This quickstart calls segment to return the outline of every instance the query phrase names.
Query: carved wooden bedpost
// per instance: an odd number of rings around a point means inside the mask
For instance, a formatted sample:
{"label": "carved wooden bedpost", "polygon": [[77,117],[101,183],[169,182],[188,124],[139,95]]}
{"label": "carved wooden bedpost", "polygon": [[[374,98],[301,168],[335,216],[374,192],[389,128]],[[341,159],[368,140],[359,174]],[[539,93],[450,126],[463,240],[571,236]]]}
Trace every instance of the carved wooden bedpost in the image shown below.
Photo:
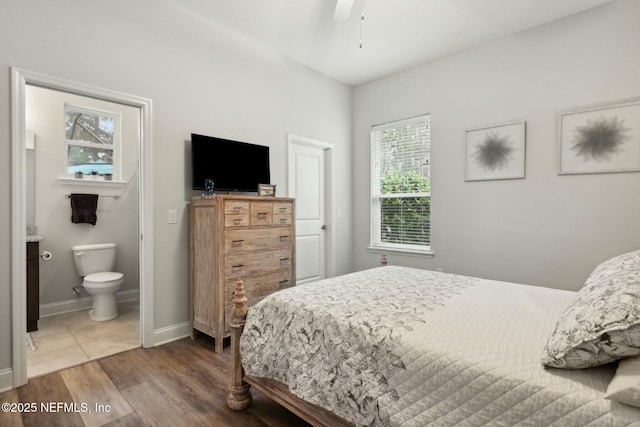
{"label": "carved wooden bedpost", "polygon": [[234,296],[234,308],[231,320],[229,325],[231,329],[231,356],[232,360],[231,373],[231,378],[229,386],[229,393],[227,399],[227,404],[230,409],[235,410],[243,410],[250,406],[252,401],[252,396],[250,390],[250,385],[243,381],[244,373],[241,361],[240,352],[240,338],[245,324],[247,313],[247,309],[245,293],[242,280],[238,279]]}

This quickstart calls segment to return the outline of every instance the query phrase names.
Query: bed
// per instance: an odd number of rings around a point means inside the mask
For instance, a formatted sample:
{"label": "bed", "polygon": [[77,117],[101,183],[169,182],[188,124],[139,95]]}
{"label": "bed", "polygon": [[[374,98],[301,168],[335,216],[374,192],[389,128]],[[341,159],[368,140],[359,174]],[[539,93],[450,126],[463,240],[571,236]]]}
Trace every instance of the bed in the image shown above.
{"label": "bed", "polygon": [[[396,426],[457,425],[514,425],[611,426],[640,425],[640,409],[603,398],[616,371],[616,359],[640,353],[639,347],[621,355],[621,346],[615,347],[608,363],[599,360],[586,369],[558,369],[541,364],[544,348],[547,365],[564,367],[583,368],[589,351],[596,346],[592,341],[574,349],[549,355],[558,344],[549,338],[555,334],[560,339],[575,339],[577,326],[569,321],[571,333],[562,332],[562,318],[580,298],[579,293],[395,266],[385,266],[283,290],[271,295],[247,311],[241,281],[236,286],[234,318],[232,322],[232,376],[227,404],[233,409],[242,410],[251,404],[250,386],[258,388],[314,425]],[[637,282],[640,277],[640,250],[631,258],[638,268],[630,277]],[[627,312],[624,320],[640,328],[640,315],[632,319]],[[610,349],[612,331],[608,330],[606,349]]]}

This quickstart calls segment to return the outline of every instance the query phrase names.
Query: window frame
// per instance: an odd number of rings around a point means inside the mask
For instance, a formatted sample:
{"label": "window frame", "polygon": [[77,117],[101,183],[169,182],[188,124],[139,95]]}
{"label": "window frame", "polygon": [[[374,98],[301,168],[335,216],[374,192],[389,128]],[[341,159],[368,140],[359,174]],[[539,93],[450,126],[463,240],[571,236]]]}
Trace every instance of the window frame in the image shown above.
{"label": "window frame", "polygon": [[[376,153],[379,150],[376,137],[377,133],[386,129],[394,128],[409,124],[415,124],[426,121],[429,129],[428,149],[430,153],[431,146],[430,129],[431,125],[430,120],[430,114],[422,114],[417,116],[377,125],[372,125],[370,133],[370,144],[371,156],[370,160],[371,176],[370,201],[370,241],[368,249],[371,252],[393,252],[411,255],[431,257],[435,254],[432,250],[431,239],[428,245],[423,245],[404,243],[390,243],[382,241],[381,230],[381,205],[383,199],[398,198],[415,198],[428,197],[431,205],[431,191],[427,192],[403,193],[383,193],[377,190],[381,185],[382,177],[378,176],[378,168],[376,165]],[[429,232],[432,233],[431,221],[429,218]],[[430,154],[429,156],[429,166],[431,166]]]}
{"label": "window frame", "polygon": [[96,143],[82,140],[66,139],[66,124],[64,137],[65,143],[65,164],[63,172],[64,179],[76,179],[73,174],[68,173],[69,163],[69,151],[70,147],[78,147],[93,148],[113,151],[112,160],[112,181],[116,182],[121,180],[121,160],[120,156],[121,132],[121,113],[95,108],[80,106],[64,103],[64,120],[66,123],[66,117],[68,112],[109,117],[113,119],[114,124],[113,141],[113,145]]}

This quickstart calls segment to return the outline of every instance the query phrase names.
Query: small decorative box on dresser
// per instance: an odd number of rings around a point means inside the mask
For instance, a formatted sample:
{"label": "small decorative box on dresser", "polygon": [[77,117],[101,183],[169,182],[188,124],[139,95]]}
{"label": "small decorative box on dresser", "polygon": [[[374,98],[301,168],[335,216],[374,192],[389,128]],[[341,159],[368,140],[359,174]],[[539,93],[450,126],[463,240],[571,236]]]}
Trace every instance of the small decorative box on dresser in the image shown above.
{"label": "small decorative box on dresser", "polygon": [[216,196],[193,197],[190,209],[190,240],[192,319],[193,330],[202,332],[215,338],[215,352],[222,352],[223,338],[230,336],[229,323],[233,307],[233,293],[238,277],[243,280],[249,307],[269,294],[295,284],[295,208],[293,199],[271,197],[216,195]]}

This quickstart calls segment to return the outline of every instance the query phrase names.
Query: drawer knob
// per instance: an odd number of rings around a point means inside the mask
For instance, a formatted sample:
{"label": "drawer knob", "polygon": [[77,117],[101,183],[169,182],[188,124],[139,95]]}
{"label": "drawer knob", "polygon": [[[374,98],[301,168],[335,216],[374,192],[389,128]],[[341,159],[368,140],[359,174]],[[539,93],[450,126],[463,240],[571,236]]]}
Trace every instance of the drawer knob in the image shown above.
{"label": "drawer knob", "polygon": [[289,236],[287,235],[282,235],[280,236],[279,237],[280,241],[283,242],[287,241]]}
{"label": "drawer knob", "polygon": [[237,213],[242,211],[242,208],[238,206],[234,206],[236,207],[233,207],[233,212],[236,212]]}
{"label": "drawer knob", "polygon": [[232,267],[232,271],[236,271],[241,269],[241,268],[245,266],[242,264],[236,264],[238,265],[233,265]]}
{"label": "drawer knob", "polygon": [[283,280],[278,283],[281,285],[285,285],[289,284],[289,280],[287,279],[288,280]]}
{"label": "drawer knob", "polygon": [[259,212],[257,215],[259,219],[264,219],[266,218],[268,213],[264,212]]}
{"label": "drawer knob", "polygon": [[233,222],[235,224],[240,224],[242,221],[242,219],[234,219]]}
{"label": "drawer knob", "polygon": [[286,224],[287,223],[287,219],[283,218],[284,219],[280,219],[280,223],[282,224]]}
{"label": "drawer knob", "polygon": [[281,263],[286,262],[290,261],[289,260],[288,256],[287,258],[281,258],[280,261]]}
{"label": "drawer knob", "polygon": [[241,240],[233,240],[232,242],[232,246],[241,246],[244,241],[245,240],[239,239]]}

